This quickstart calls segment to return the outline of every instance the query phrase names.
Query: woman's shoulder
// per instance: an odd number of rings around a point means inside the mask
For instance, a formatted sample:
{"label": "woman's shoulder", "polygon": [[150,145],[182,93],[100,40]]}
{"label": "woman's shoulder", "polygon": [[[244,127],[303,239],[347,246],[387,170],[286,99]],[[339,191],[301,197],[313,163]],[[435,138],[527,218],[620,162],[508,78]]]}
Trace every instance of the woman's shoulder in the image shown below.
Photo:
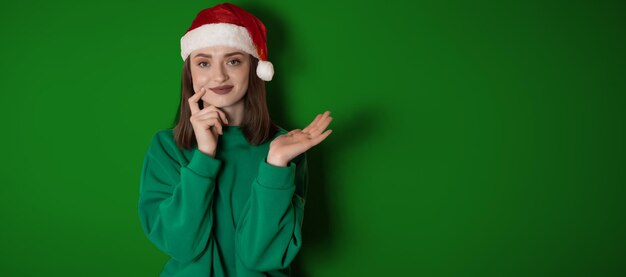
{"label": "woman's shoulder", "polygon": [[149,153],[155,154],[157,155],[165,153],[169,153],[180,152],[179,146],[178,148],[174,139],[174,134],[173,129],[161,129],[153,133],[149,148]]}
{"label": "woman's shoulder", "polygon": [[153,139],[165,140],[169,140],[173,141],[174,139],[174,130],[171,128],[167,128],[169,129],[161,129],[156,131],[153,135]]}
{"label": "woman's shoulder", "polygon": [[151,144],[155,144],[158,143],[160,144],[165,143],[169,143],[174,142],[174,136],[173,129],[169,128],[171,129],[161,129],[154,132],[152,136]]}

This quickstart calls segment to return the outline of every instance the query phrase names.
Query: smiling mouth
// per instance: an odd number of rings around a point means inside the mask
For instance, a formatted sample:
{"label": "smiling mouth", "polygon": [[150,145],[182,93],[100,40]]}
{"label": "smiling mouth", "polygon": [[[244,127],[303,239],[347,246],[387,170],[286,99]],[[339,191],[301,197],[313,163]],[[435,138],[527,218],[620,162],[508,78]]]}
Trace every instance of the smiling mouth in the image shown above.
{"label": "smiling mouth", "polygon": [[229,93],[233,88],[233,86],[231,85],[224,85],[226,86],[222,86],[211,88],[210,89],[210,90],[217,94],[219,94],[221,95]]}

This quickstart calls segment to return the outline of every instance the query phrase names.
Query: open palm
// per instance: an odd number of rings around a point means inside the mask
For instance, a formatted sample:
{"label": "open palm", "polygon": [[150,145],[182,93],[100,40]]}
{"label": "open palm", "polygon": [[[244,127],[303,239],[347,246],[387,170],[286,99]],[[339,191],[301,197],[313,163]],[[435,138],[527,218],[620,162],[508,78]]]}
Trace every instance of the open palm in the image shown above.
{"label": "open palm", "polygon": [[297,129],[291,131],[276,138],[271,142],[267,160],[268,163],[277,166],[285,166],[294,158],[321,142],[332,133],[332,130],[325,130],[333,119],[329,116],[331,112],[327,111],[323,114],[318,114],[314,120],[305,128],[301,130]]}

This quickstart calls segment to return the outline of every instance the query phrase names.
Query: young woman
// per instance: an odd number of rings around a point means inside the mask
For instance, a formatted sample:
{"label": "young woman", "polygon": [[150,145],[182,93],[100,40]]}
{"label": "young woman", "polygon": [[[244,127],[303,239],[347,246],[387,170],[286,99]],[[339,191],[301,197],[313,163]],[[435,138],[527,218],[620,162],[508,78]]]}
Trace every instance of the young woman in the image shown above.
{"label": "young woman", "polygon": [[326,129],[332,119],[328,112],[318,115],[305,129],[286,132],[271,121],[266,105],[264,81],[270,81],[273,75],[273,66],[267,59],[265,26],[259,19],[239,7],[226,3],[201,11],[181,40],[181,54],[184,59],[179,120],[175,128],[158,131],[154,136],[144,159],[140,182],[139,213],[143,230],[151,241],[171,258],[163,268],[161,276],[289,276],[289,266],[301,247],[302,239],[301,230],[307,185],[307,169],[305,152],[325,139],[332,131]]}

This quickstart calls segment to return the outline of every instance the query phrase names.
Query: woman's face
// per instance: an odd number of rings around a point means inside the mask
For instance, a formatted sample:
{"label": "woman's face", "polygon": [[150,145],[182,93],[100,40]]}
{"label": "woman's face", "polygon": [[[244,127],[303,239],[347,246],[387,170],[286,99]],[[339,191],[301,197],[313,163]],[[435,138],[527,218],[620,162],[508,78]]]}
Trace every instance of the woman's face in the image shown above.
{"label": "woman's face", "polygon": [[223,46],[215,46],[198,49],[190,53],[190,69],[192,77],[193,88],[196,93],[205,88],[206,92],[201,99],[205,103],[204,107],[211,105],[221,108],[230,106],[242,101],[243,97],[246,93],[248,87],[250,64],[250,55],[242,51],[235,48]]}

